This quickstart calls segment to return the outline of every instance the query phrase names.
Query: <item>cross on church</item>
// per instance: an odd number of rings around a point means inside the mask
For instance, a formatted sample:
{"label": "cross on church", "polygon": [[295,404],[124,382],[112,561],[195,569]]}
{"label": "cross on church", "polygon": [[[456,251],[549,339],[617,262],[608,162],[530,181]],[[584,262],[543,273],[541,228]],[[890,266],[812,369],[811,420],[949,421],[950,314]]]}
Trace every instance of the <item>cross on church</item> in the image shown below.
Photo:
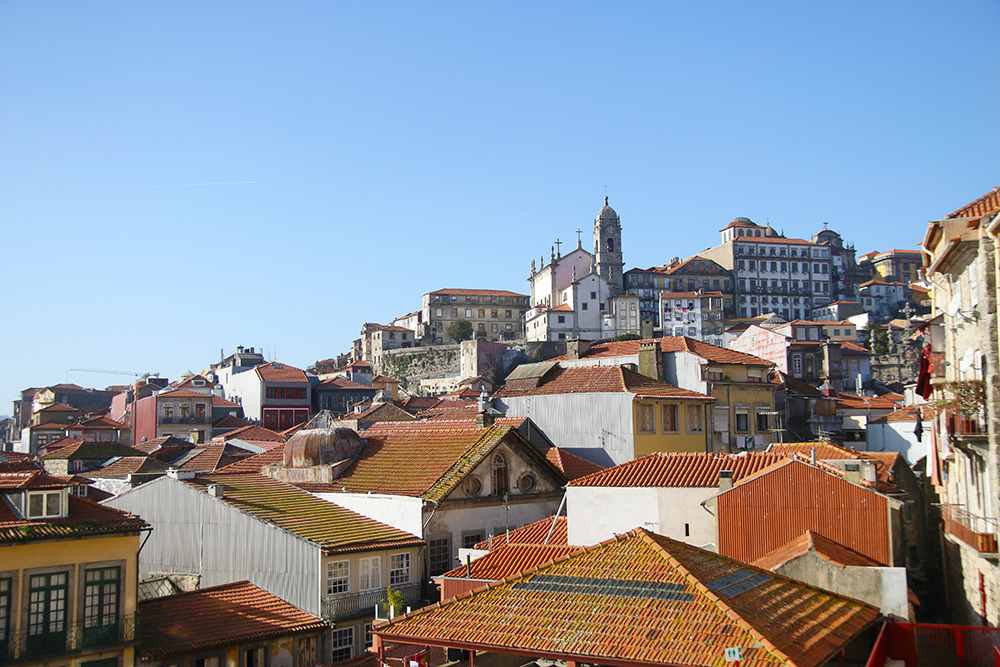
{"label": "cross on church", "polygon": [[557,238],[556,242],[555,243],[557,250],[557,256],[561,256],[561,244],[562,242]]}
{"label": "cross on church", "polygon": [[910,324],[910,319],[914,311],[913,310],[910,303],[906,302],[902,310],[903,314],[904,314],[907,321],[907,328]]}
{"label": "cross on church", "polygon": [[578,235],[578,247],[582,245],[582,235],[583,231],[582,230],[578,228],[579,229],[575,231]]}

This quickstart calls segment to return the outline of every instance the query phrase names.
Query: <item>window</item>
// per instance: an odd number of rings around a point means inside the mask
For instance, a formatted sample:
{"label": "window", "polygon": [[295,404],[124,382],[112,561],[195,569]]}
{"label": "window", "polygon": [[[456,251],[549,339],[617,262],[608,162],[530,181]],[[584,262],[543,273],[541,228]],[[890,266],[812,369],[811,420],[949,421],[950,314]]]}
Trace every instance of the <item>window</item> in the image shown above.
{"label": "window", "polygon": [[679,430],[678,425],[677,404],[666,404],[661,406],[661,430],[663,433],[676,432]]}
{"label": "window", "polygon": [[590,298],[593,300],[597,298],[597,294],[595,291],[591,291],[590,294]]}
{"label": "window", "polygon": [[450,537],[442,537],[444,538],[430,539],[428,542],[430,576],[441,574],[450,569],[451,561]]}
{"label": "window", "polygon": [[263,647],[258,647],[256,648],[246,649],[243,653],[244,656],[243,667],[266,667],[266,660],[267,650]]}
{"label": "window", "polygon": [[561,315],[560,314],[557,318],[558,323],[562,324],[565,323],[565,316]]}
{"label": "window", "polygon": [[381,588],[381,557],[377,557],[363,558],[359,560],[360,581],[359,586],[359,590],[363,591]]}
{"label": "window", "polygon": [[326,592],[328,595],[333,594],[348,593],[350,589],[349,581],[350,567],[349,561],[336,561],[327,563],[327,573]]}
{"label": "window", "polygon": [[512,311],[510,310],[506,310],[505,313],[505,318],[507,319],[511,319],[512,315]]}
{"label": "window", "polygon": [[349,659],[353,656],[354,634],[354,628],[350,627],[332,631],[331,635],[332,657],[332,661],[336,662]]}
{"label": "window", "polygon": [[735,428],[736,432],[741,432],[745,433],[750,431],[749,422],[749,409],[745,407],[741,408],[737,407],[735,414]]}
{"label": "window", "polygon": [[465,311],[465,317],[467,318],[471,318],[472,316],[472,310],[468,308],[466,308]]}
{"label": "window", "polygon": [[194,667],[219,667],[219,656],[212,656],[210,657],[201,658],[193,661]]}
{"label": "window", "polygon": [[636,430],[640,433],[655,433],[654,412],[654,407],[652,404],[636,403]]}
{"label": "window", "polygon": [[756,433],[766,433],[769,429],[769,422],[766,410],[759,409],[756,413]]}
{"label": "window", "polygon": [[722,369],[715,367],[711,367],[707,369],[706,375],[706,379],[713,381],[723,381],[724,377],[724,373]]}
{"label": "window", "polygon": [[463,532],[462,539],[463,548],[469,549],[473,548],[478,543],[483,541],[485,537],[482,531],[474,531],[470,532]]}
{"label": "window", "polygon": [[498,496],[504,495],[508,490],[508,477],[506,461],[502,453],[496,453],[492,460],[492,478],[493,488],[492,486],[493,495]]}
{"label": "window", "polygon": [[587,302],[583,302],[581,305],[581,309],[584,310],[588,310],[589,303]]}
{"label": "window", "polygon": [[0,656],[8,656],[8,639],[10,634],[11,620],[11,598],[12,578],[0,578]]}
{"label": "window", "polygon": [[33,492],[28,493],[27,510],[27,519],[33,519],[60,517],[64,516],[63,509],[63,493],[60,489],[55,491]]}
{"label": "window", "polygon": [[373,644],[372,634],[372,630],[373,624],[369,623],[363,624],[363,633],[364,645],[366,649],[371,647]]}
{"label": "window", "polygon": [[83,639],[85,644],[90,644],[111,641],[117,638],[118,629],[120,577],[120,567],[87,569],[85,573],[84,602],[84,622]]}
{"label": "window", "polygon": [[401,553],[399,554],[394,554],[390,556],[390,585],[405,584],[410,583],[410,553]]}
{"label": "window", "polygon": [[704,427],[702,409],[701,405],[686,405],[686,415],[687,433],[699,433],[704,431]]}
{"label": "window", "polygon": [[451,311],[451,317],[453,318],[457,318],[458,316],[458,309],[456,308],[452,308]]}
{"label": "window", "polygon": [[53,649],[66,644],[66,634],[68,579],[68,572],[58,572],[31,576],[29,580],[29,600],[27,648],[29,652],[35,652]]}

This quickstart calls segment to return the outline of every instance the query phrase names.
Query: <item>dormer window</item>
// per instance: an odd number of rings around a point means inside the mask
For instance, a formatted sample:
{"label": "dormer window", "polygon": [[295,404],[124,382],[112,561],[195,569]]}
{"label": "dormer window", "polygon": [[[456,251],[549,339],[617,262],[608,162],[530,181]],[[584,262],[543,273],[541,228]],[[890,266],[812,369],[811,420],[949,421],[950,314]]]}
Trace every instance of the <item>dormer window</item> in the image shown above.
{"label": "dormer window", "polygon": [[27,497],[27,505],[26,518],[33,519],[62,518],[66,516],[66,501],[62,490],[28,492]]}

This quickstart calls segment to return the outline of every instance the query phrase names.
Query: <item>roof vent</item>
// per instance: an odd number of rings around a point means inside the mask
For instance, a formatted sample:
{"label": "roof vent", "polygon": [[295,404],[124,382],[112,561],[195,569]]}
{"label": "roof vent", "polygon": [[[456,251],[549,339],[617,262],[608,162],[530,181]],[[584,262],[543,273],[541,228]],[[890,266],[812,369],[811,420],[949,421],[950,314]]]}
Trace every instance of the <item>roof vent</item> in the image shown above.
{"label": "roof vent", "polygon": [[179,469],[172,467],[167,470],[167,476],[179,480],[189,480],[195,478],[195,472],[191,470]]}
{"label": "roof vent", "polygon": [[216,498],[224,498],[224,489],[223,485],[219,484],[209,484],[207,487],[208,493],[211,497]]}

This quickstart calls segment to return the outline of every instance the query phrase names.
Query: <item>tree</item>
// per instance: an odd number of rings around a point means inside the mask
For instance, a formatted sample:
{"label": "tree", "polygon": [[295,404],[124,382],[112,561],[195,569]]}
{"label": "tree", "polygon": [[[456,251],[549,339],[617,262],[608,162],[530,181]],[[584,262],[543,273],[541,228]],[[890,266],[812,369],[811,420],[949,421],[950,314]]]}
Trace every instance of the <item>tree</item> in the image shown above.
{"label": "tree", "polygon": [[473,326],[467,319],[458,319],[447,327],[446,332],[447,336],[456,342],[460,342],[471,339],[473,335]]}
{"label": "tree", "polygon": [[871,319],[866,326],[866,336],[865,347],[875,357],[881,357],[889,353],[890,347],[888,332]]}
{"label": "tree", "polygon": [[388,608],[392,610],[391,615],[394,617],[402,614],[405,610],[405,598],[402,592],[395,589],[390,585],[386,590],[383,602]]}

